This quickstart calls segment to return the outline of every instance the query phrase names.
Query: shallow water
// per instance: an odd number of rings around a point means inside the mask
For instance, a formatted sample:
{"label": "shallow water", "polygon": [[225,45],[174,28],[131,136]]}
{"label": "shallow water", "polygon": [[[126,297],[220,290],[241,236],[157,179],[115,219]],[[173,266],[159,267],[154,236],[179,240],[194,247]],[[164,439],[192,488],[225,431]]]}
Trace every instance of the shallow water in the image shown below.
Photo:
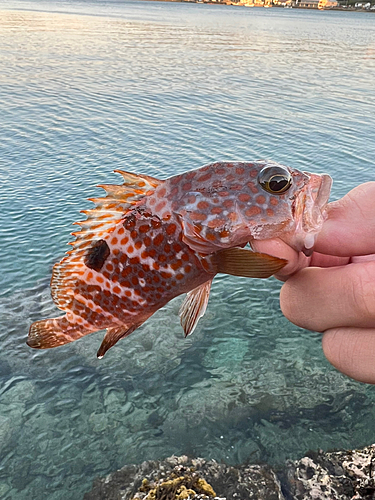
{"label": "shallow water", "polygon": [[350,381],[327,364],[321,351],[319,334],[298,329],[281,316],[278,303],[279,284],[275,280],[259,281],[220,276],[215,282],[207,313],[190,339],[184,339],[176,317],[181,299],[176,299],[98,362],[95,355],[103,334],[93,334],[73,344],[43,352],[32,351],[24,344],[30,322],[56,313],[48,292],[51,267],[66,251],[72,222],[81,218],[79,211],[91,205],[84,199],[99,193],[96,184],[120,182],[112,169],[121,168],[162,178],[217,160],[269,158],[304,170],[328,172],[334,179],[332,199],[336,199],[359,183],[374,179],[375,157],[375,41],[375,16],[369,13],[319,12],[154,2],[10,1],[0,6],[0,229],[1,241],[0,312],[1,316],[0,387],[0,498],[81,499],[95,477],[132,462],[184,453],[236,463],[259,460],[277,463],[286,458],[297,458],[310,448],[357,447],[375,441],[375,388]]}

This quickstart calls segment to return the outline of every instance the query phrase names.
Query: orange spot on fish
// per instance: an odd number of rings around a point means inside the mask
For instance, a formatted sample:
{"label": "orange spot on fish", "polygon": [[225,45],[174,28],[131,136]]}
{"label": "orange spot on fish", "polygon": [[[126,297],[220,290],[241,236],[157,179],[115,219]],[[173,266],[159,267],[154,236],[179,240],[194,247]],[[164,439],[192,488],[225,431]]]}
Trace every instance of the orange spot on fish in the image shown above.
{"label": "orange spot on fish", "polygon": [[192,267],[191,265],[186,265],[184,268],[185,273],[189,273],[191,271]]}
{"label": "orange spot on fish", "polygon": [[223,219],[215,219],[210,221],[209,221],[207,225],[211,228],[217,228],[223,226],[225,224],[225,220]]}
{"label": "orange spot on fish", "polygon": [[142,246],[142,242],[139,240],[137,241],[136,241],[134,245],[136,249],[137,249],[139,250]]}
{"label": "orange spot on fish", "polygon": [[164,237],[160,232],[153,240],[153,244],[157,246],[159,246],[163,243],[164,239]]}
{"label": "orange spot on fish", "polygon": [[256,169],[254,169],[250,171],[250,177],[254,178],[257,177],[258,173],[258,170]]}
{"label": "orange spot on fish", "polygon": [[128,237],[124,237],[120,242],[121,245],[126,245],[128,243],[129,239]]}
{"label": "orange spot on fish", "polygon": [[199,182],[203,182],[207,181],[212,178],[210,177],[212,176],[211,173],[207,173],[197,178],[198,183]]}
{"label": "orange spot on fish", "polygon": [[237,167],[236,170],[236,174],[239,175],[243,175],[245,171],[243,167]]}
{"label": "orange spot on fish", "polygon": [[178,243],[174,243],[173,246],[173,250],[177,253],[179,253],[182,249],[181,245]]}
{"label": "orange spot on fish", "polygon": [[134,286],[138,285],[138,280],[137,276],[132,276],[131,281]]}
{"label": "orange spot on fish", "polygon": [[279,202],[279,200],[275,197],[271,197],[270,200],[270,204],[274,206],[277,206]]}
{"label": "orange spot on fish", "polygon": [[224,200],[223,204],[225,208],[229,208],[233,206],[234,203],[232,199],[228,199]]}
{"label": "orange spot on fish", "polygon": [[258,197],[257,195],[256,202],[261,205],[265,203],[266,201],[265,196],[261,195],[259,195]]}
{"label": "orange spot on fish", "polygon": [[182,253],[181,259],[186,262],[190,260],[189,257],[190,256],[186,253],[184,253],[183,255]]}
{"label": "orange spot on fish", "polygon": [[127,253],[133,253],[134,251],[134,250],[133,246],[129,245],[127,249]]}
{"label": "orange spot on fish", "polygon": [[97,282],[99,283],[103,283],[104,281],[104,280],[101,276],[97,276],[96,279]]}
{"label": "orange spot on fish", "polygon": [[210,204],[206,201],[201,201],[197,204],[197,208],[201,210],[205,210],[209,208],[210,206]]}
{"label": "orange spot on fish", "polygon": [[155,207],[156,212],[157,211],[160,211],[166,206],[167,202],[166,200],[162,200],[162,201],[158,203]]}
{"label": "orange spot on fish", "polygon": [[270,209],[272,208],[267,208],[266,211],[267,215],[270,217],[274,216],[274,210]]}
{"label": "orange spot on fish", "polygon": [[161,253],[158,257],[158,261],[161,262],[166,262],[167,258],[166,255],[162,254]]}
{"label": "orange spot on fish", "polygon": [[118,235],[122,235],[125,231],[126,230],[122,227],[120,227],[118,231]]}
{"label": "orange spot on fish", "polygon": [[152,227],[155,229],[159,228],[161,225],[161,221],[157,219],[152,219],[151,222]]}
{"label": "orange spot on fish", "polygon": [[171,249],[171,245],[167,243],[164,247],[164,252],[168,254],[169,252],[170,254]]}
{"label": "orange spot on fish", "polygon": [[224,230],[220,232],[220,238],[226,238],[230,235],[229,231],[225,230]]}
{"label": "orange spot on fish", "polygon": [[191,182],[187,182],[185,183],[181,186],[182,188],[182,190],[187,191],[191,190],[192,188],[192,184]]}
{"label": "orange spot on fish", "polygon": [[182,280],[184,277],[185,276],[181,273],[179,273],[176,275],[176,279],[178,280]]}
{"label": "orange spot on fish", "polygon": [[238,197],[239,201],[246,203],[247,202],[251,199],[251,196],[249,194],[245,193],[241,193]]}
{"label": "orange spot on fish", "polygon": [[166,231],[168,235],[173,235],[175,233],[176,229],[177,229],[175,224],[169,224]]}
{"label": "orange spot on fish", "polygon": [[166,191],[165,187],[162,187],[157,193],[158,197],[162,198],[163,197],[166,195]]}
{"label": "orange spot on fish", "polygon": [[211,214],[221,214],[222,212],[222,208],[220,207],[213,207],[211,210]]}
{"label": "orange spot on fish", "polygon": [[261,213],[261,209],[259,207],[255,206],[251,207],[245,211],[245,215],[248,217],[253,217],[251,216],[257,215]]}
{"label": "orange spot on fish", "polygon": [[162,278],[167,279],[171,278],[172,276],[172,274],[168,272],[162,271],[160,274]]}
{"label": "orange spot on fish", "polygon": [[220,197],[224,197],[229,196],[229,192],[227,191],[222,191],[218,192],[218,194]]}
{"label": "orange spot on fish", "polygon": [[182,267],[182,260],[177,260],[177,261],[171,264],[171,268],[174,270],[176,270]]}
{"label": "orange spot on fish", "polygon": [[210,241],[216,241],[217,238],[215,234],[211,233],[207,233],[206,235],[206,239]]}
{"label": "orange spot on fish", "polygon": [[190,215],[191,220],[196,221],[204,221],[206,218],[207,217],[206,214],[198,212],[191,212]]}
{"label": "orange spot on fish", "polygon": [[190,195],[192,196],[189,196],[187,200],[189,204],[194,204],[196,201],[196,196],[194,195]]}
{"label": "orange spot on fish", "polygon": [[120,287],[116,286],[113,288],[113,292],[118,295],[119,293],[120,295],[121,291]]}
{"label": "orange spot on fish", "polygon": [[249,182],[247,185],[250,189],[253,192],[251,193],[257,194],[259,191],[260,190],[256,187],[254,183]]}
{"label": "orange spot on fish", "polygon": [[113,245],[117,245],[118,241],[117,237],[113,237],[111,241],[112,246]]}

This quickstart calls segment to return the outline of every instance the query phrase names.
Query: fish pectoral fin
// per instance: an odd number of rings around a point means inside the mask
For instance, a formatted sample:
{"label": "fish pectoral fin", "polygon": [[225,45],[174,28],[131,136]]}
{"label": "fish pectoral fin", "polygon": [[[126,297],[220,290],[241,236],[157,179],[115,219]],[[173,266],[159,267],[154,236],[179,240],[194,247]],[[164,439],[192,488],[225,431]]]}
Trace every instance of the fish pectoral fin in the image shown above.
{"label": "fish pectoral fin", "polygon": [[194,331],[200,318],[204,315],[206,310],[210,292],[212,280],[209,280],[198,287],[187,293],[187,294],[180,308],[179,314],[180,322],[186,337]]}
{"label": "fish pectoral fin", "polygon": [[221,250],[207,257],[211,264],[214,272],[219,273],[223,273],[236,276],[256,278],[267,278],[278,272],[287,264],[287,260],[278,258],[267,254],[256,252],[243,248],[236,247],[228,249]]}
{"label": "fish pectoral fin", "polygon": [[52,348],[69,343],[92,332],[92,330],[88,330],[78,325],[74,325],[69,323],[65,316],[41,320],[33,323],[30,327],[27,343],[30,347],[38,349],[45,349]]}
{"label": "fish pectoral fin", "polygon": [[102,359],[106,352],[117,343],[120,339],[124,338],[129,335],[137,329],[143,322],[130,326],[125,324],[118,327],[107,328],[106,332],[100,347],[97,353],[97,358]]}

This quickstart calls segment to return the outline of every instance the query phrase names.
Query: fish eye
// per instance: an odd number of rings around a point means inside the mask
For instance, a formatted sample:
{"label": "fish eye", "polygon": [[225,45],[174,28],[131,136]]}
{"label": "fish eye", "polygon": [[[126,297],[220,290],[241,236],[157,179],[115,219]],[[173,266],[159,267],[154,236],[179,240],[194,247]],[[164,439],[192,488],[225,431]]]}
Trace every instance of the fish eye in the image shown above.
{"label": "fish eye", "polygon": [[266,191],[272,194],[283,194],[291,187],[292,183],[292,177],[288,170],[282,167],[271,166],[273,167],[264,167],[258,175],[258,181],[262,188]]}

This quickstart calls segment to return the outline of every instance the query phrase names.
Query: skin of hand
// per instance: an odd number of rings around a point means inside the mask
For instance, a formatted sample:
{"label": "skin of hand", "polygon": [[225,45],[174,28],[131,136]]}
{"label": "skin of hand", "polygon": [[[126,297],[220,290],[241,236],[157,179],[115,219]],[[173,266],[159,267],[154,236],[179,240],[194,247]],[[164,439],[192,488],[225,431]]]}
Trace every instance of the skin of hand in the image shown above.
{"label": "skin of hand", "polygon": [[375,182],[367,182],[355,188],[338,201],[328,204],[327,209],[328,216],[318,237],[311,257],[298,253],[279,239],[256,241],[253,246],[255,250],[287,259],[288,263],[276,277],[285,282],[280,292],[280,303],[283,314],[296,325],[307,329],[323,332],[322,348],[328,361],[343,373],[361,382],[375,384]]}

